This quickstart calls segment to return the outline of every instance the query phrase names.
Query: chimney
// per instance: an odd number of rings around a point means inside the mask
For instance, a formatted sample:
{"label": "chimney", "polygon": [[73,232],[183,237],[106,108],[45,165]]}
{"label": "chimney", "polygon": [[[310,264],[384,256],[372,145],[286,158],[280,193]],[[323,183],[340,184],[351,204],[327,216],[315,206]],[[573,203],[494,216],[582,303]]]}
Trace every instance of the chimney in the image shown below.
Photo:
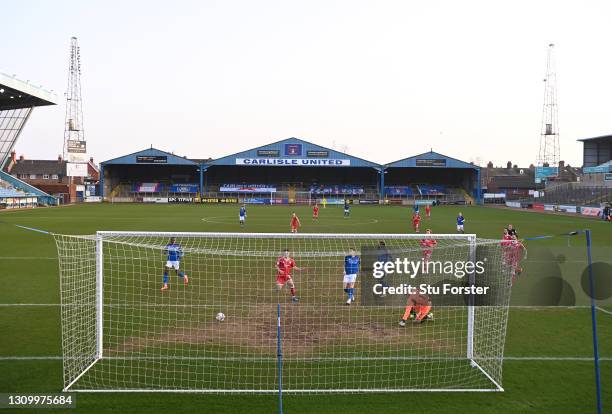
{"label": "chimney", "polygon": [[20,162],[24,161],[24,158],[25,160],[23,153],[21,156],[20,154],[19,160]]}
{"label": "chimney", "polygon": [[563,170],[565,166],[565,162],[562,160],[560,161],[559,162],[559,166],[558,164],[559,170]]}
{"label": "chimney", "polygon": [[13,164],[16,162],[16,151],[13,150],[11,153],[11,160]]}
{"label": "chimney", "polygon": [[505,168],[510,169],[512,168],[512,162],[510,161],[507,162],[507,167]]}
{"label": "chimney", "polygon": [[61,163],[62,161],[62,155],[58,155],[58,162]]}
{"label": "chimney", "polygon": [[94,162],[94,158],[92,157],[91,156],[89,160],[90,162],[91,163],[93,164]]}
{"label": "chimney", "polygon": [[493,165],[492,161],[489,161],[487,164],[487,168],[490,169],[494,168],[493,167]]}

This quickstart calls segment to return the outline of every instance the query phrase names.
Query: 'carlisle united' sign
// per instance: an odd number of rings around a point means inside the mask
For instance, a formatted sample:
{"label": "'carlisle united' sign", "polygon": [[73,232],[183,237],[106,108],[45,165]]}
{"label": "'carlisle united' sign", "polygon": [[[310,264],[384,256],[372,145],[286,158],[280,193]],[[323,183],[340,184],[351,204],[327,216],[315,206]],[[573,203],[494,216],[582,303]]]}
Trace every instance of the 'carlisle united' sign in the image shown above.
{"label": "'carlisle united' sign", "polygon": [[297,158],[236,158],[236,165],[261,166],[286,166],[317,167],[337,167],[350,166],[350,159],[319,159]]}

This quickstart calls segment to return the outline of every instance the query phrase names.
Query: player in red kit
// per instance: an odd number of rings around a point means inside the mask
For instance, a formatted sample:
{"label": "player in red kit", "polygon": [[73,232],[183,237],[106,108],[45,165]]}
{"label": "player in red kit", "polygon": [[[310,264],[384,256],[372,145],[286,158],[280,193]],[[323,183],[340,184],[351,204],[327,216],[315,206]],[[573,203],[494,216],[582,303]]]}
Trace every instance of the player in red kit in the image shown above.
{"label": "player in red kit", "polygon": [[505,247],[508,246],[510,246],[512,243],[513,238],[511,234],[510,236],[508,229],[504,228],[503,233],[501,245]]}
{"label": "player in red kit", "polygon": [[319,209],[319,208],[318,204],[315,204],[313,208],[313,218],[314,220],[318,219]]}
{"label": "player in red kit", "polygon": [[[430,259],[433,252],[433,248],[437,245],[437,240],[434,239],[430,237],[426,237],[420,241],[420,245],[424,248],[423,251],[423,259],[426,264]],[[430,229],[426,229],[426,234],[428,235],[432,234]]]}
{"label": "player in red kit", "polygon": [[527,250],[523,243],[514,235],[511,240],[511,245],[509,246],[510,252],[510,264],[512,268],[512,283],[514,284],[516,277],[521,274],[523,270],[521,266],[520,267],[520,262],[527,259]]}
{"label": "player in red kit", "polygon": [[294,259],[291,258],[289,250],[285,249],[282,256],[278,258],[275,266],[277,270],[276,285],[279,291],[283,288],[286,283],[289,287],[293,302],[297,302],[299,300],[296,295],[296,289],[291,275],[293,268],[297,271],[301,271],[301,268],[297,267]]}
{"label": "player in red kit", "polygon": [[431,216],[431,205],[429,204],[427,204],[425,208],[426,216],[426,217],[428,220]]}
{"label": "player in red kit", "polygon": [[504,228],[502,240],[500,244],[502,247],[502,255],[504,264],[508,266],[512,266],[512,258],[513,254],[512,243],[513,237],[511,236],[506,228]]}
{"label": "player in red kit", "polygon": [[419,233],[420,231],[420,225],[421,217],[419,213],[415,213],[413,216],[412,221],[413,227],[415,231],[415,232]]}
{"label": "player in red kit", "polygon": [[290,223],[291,229],[291,233],[297,233],[297,231],[299,227],[301,224],[299,219],[295,213],[292,213],[291,221]]}

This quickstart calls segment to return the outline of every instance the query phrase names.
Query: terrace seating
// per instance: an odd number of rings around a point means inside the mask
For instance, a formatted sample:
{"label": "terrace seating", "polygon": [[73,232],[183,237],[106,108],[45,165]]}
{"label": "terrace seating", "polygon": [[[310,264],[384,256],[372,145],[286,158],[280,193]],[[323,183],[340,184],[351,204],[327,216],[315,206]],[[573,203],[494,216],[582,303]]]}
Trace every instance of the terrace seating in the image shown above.
{"label": "terrace seating", "polygon": [[277,191],[276,185],[272,184],[221,184],[219,187],[219,192],[226,193],[273,193]]}
{"label": "terrace seating", "polygon": [[9,197],[23,197],[27,195],[23,192],[19,190],[12,188],[0,188],[0,198]]}
{"label": "terrace seating", "polygon": [[154,193],[156,194],[165,191],[165,187],[164,183],[158,182],[141,182],[133,184],[133,193]]}
{"label": "terrace seating", "polygon": [[411,186],[385,186],[384,191],[385,196],[390,197],[412,197],[414,194],[413,190]]}
{"label": "terrace seating", "polygon": [[612,201],[612,187],[601,186],[597,186],[579,183],[568,183],[549,188],[544,190],[544,196],[536,199],[542,203],[578,205],[597,205]]}
{"label": "terrace seating", "polygon": [[325,185],[315,185],[310,187],[310,193],[314,195],[359,195],[364,194],[365,190],[363,186],[349,185]]}
{"label": "terrace seating", "polygon": [[442,196],[446,194],[447,190],[446,186],[442,185],[434,185],[420,184],[416,186],[421,196]]}

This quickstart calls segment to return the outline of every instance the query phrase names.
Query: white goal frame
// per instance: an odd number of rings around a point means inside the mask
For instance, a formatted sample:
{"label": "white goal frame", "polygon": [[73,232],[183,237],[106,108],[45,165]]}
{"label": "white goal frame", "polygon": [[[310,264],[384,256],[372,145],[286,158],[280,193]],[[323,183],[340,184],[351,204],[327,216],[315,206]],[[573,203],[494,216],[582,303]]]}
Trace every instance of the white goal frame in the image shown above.
{"label": "white goal frame", "polygon": [[[386,234],[364,233],[339,234],[335,233],[250,233],[228,232],[160,232],[138,231],[97,231],[95,236],[74,236],[94,241],[95,247],[95,353],[92,357],[92,362],[84,368],[82,372],[64,386],[63,392],[139,392],[198,393],[236,394],[243,393],[263,394],[278,393],[278,389],[153,389],[83,389],[73,388],[80,378],[84,375],[97,363],[105,358],[103,349],[104,329],[104,258],[105,238],[126,236],[135,237],[171,237],[232,238],[264,238],[287,239],[301,238],[308,239],[364,238],[392,240],[393,239],[409,239],[420,240],[425,237],[423,233],[411,234]],[[480,370],[494,387],[490,388],[441,388],[423,389],[419,388],[399,389],[351,389],[347,388],[339,389],[308,389],[286,390],[290,393],[363,393],[428,392],[497,392],[504,391],[503,387],[484,369],[476,361],[474,355],[474,338],[475,308],[472,297],[467,309],[467,346],[465,352],[466,361],[475,369]],[[469,244],[469,260],[476,261],[477,236],[473,234],[430,234],[432,238],[439,240],[443,239],[464,240]],[[473,272],[468,274],[468,281],[470,285],[475,284],[475,276]],[[65,342],[67,333],[62,319],[62,340]],[[71,305],[65,302],[62,294],[62,307]],[[64,372],[66,372],[66,356],[64,352]],[[493,358],[503,360],[503,351],[501,356]],[[506,325],[503,329],[505,338]]]}

